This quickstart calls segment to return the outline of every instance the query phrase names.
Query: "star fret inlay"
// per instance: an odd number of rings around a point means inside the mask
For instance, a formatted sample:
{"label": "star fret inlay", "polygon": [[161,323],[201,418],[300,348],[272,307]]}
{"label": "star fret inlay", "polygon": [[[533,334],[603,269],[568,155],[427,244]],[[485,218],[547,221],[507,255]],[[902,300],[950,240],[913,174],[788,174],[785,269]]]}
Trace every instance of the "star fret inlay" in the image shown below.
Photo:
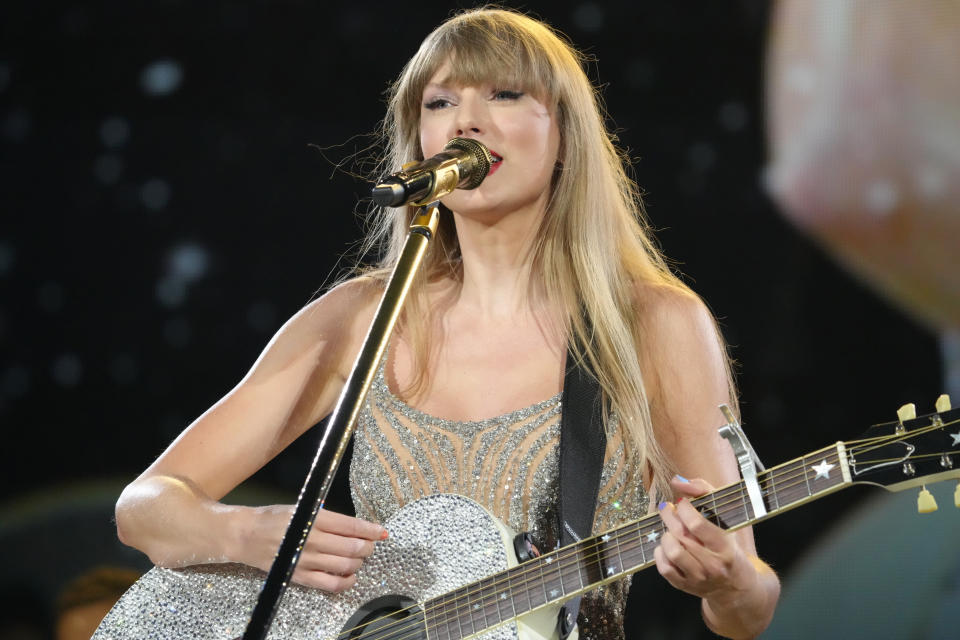
{"label": "star fret inlay", "polygon": [[646,537],[648,542],[656,542],[660,534],[658,531],[651,531]]}
{"label": "star fret inlay", "polygon": [[816,473],[814,480],[821,477],[824,479],[829,480],[829,476],[830,470],[836,466],[835,464],[830,464],[825,459],[818,465],[814,465],[812,468]]}
{"label": "star fret inlay", "polygon": [[952,439],[953,437],[953,442],[951,446],[955,446],[960,445],[960,431],[959,431],[955,434],[948,434]]}

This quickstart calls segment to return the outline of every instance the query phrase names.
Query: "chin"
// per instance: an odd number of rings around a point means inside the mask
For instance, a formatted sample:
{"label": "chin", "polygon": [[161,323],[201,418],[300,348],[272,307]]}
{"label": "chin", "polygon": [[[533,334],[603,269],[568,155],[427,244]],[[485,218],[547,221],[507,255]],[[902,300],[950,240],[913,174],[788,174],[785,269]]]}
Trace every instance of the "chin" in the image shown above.
{"label": "chin", "polygon": [[477,189],[469,191],[456,191],[441,200],[442,204],[455,213],[463,215],[475,215],[482,214],[486,211],[492,211],[501,208],[497,199],[493,198],[488,194],[480,191],[481,187]]}

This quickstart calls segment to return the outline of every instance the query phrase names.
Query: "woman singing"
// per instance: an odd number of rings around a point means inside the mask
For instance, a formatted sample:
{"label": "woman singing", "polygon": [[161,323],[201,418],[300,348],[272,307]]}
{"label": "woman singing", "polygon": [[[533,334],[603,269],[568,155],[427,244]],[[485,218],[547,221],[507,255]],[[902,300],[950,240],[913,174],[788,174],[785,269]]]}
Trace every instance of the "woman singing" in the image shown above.
{"label": "woman singing", "polygon": [[[731,449],[718,435],[720,403],[737,406],[727,359],[714,319],[700,299],[671,273],[644,225],[640,198],[603,123],[596,94],[571,46],[544,24],[512,11],[481,9],[456,15],[429,35],[393,86],[383,130],[387,146],[386,169],[436,154],[454,137],[475,138],[492,152],[495,162],[485,181],[475,190],[456,190],[442,200],[443,218],[371,390],[357,428],[349,481],[358,519],[321,510],[293,579],[326,592],[349,589],[362,562],[388,533],[379,524],[410,501],[429,494],[454,493],[470,497],[517,531],[530,531],[541,550],[555,547],[560,403],[568,345],[596,375],[609,410],[605,424],[607,442],[593,529],[598,533],[658,509],[667,529],[656,552],[657,569],[673,586],[701,598],[704,622],[715,633],[734,638],[756,637],[770,622],[780,589],[775,573],[756,556],[751,529],[728,533],[705,520],[686,499],[739,479]],[[381,263],[334,288],[290,319],[271,341],[243,381],[191,425],[122,495],[116,508],[120,539],[146,552],[156,565],[173,567],[212,562],[237,562],[268,570],[292,512],[292,506],[239,507],[217,501],[331,411],[360,346],[416,208],[378,210],[367,247],[380,247]],[[629,579],[597,589],[582,600],[579,622],[580,638],[595,640],[621,639]]]}

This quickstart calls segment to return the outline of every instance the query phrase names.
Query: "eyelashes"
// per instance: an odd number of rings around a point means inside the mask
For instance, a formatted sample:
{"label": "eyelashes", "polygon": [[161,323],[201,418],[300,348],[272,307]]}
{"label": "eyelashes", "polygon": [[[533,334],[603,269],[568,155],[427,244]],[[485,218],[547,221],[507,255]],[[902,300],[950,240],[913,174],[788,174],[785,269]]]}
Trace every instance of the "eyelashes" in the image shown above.
{"label": "eyelashes", "polygon": [[[496,101],[513,101],[518,100],[526,94],[523,91],[498,89],[491,92],[491,98]],[[424,102],[424,108],[431,111],[442,109],[451,106],[452,102],[449,99],[441,97],[437,97]]]}
{"label": "eyelashes", "polygon": [[436,110],[447,106],[450,104],[449,101],[443,98],[435,98],[425,103],[424,107],[429,110]]}
{"label": "eyelashes", "polygon": [[520,91],[510,90],[496,90],[494,94],[495,99],[504,100],[517,100],[524,96],[524,92]]}

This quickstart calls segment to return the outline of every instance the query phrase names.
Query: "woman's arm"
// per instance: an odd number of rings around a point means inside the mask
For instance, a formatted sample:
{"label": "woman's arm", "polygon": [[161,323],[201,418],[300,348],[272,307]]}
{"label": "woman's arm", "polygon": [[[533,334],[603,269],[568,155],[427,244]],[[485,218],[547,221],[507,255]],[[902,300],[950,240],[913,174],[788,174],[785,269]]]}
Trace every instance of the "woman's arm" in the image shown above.
{"label": "woman's arm", "polygon": [[751,527],[728,533],[708,521],[686,499],[739,480],[739,471],[731,448],[716,430],[725,422],[717,406],[722,403],[731,404],[725,355],[713,319],[701,301],[689,293],[669,291],[648,296],[645,350],[653,419],[658,440],[680,475],[671,482],[678,503],[662,503],[660,511],[667,530],[655,555],[659,572],[675,587],[701,597],[704,621],[713,632],[731,638],[754,638],[769,625],[780,592],[779,580],[770,567],[757,557]]}
{"label": "woman's arm", "polygon": [[[179,566],[209,562],[239,562],[268,570],[293,511],[291,506],[245,507],[223,505],[219,500],[330,411],[359,349],[379,293],[378,286],[366,281],[354,281],[338,287],[302,310],[282,327],[241,382],[185,430],[147,470],[124,490],[115,508],[119,537],[125,543],[141,550],[160,566]],[[385,532],[379,525],[321,510],[293,580],[333,592],[353,585],[353,573]]]}

